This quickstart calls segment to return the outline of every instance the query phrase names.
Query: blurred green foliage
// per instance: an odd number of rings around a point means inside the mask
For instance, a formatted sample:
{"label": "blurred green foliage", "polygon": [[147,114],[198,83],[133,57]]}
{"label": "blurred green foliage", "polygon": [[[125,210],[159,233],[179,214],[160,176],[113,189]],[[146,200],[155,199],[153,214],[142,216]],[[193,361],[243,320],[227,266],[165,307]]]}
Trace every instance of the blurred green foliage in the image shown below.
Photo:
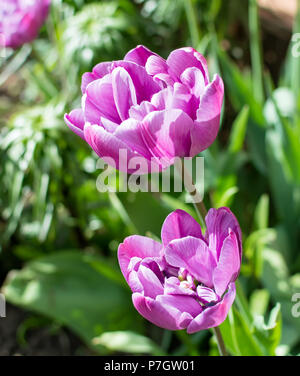
{"label": "blurred green foliage", "polygon": [[[70,132],[63,122],[63,114],[80,104],[80,79],[83,72],[90,70],[97,62],[122,58],[126,51],[138,44],[144,44],[166,57],[171,50],[186,45],[192,45],[208,58],[211,74],[219,71],[225,82],[226,98],[219,137],[209,150],[202,153],[205,158],[205,200],[208,207],[230,206],[241,223],[244,242],[243,263],[236,303],[221,328],[228,350],[233,355],[271,355],[296,354],[300,352],[300,319],[292,316],[292,294],[300,291],[300,91],[299,87],[300,58],[294,58],[289,48],[285,59],[280,59],[281,75],[273,78],[265,62],[256,1],[222,0],[113,0],[109,1],[75,0],[53,0],[50,15],[39,39],[2,59],[0,74],[0,179],[0,274],[8,301],[49,318],[72,329],[91,348],[101,354],[118,352],[180,355],[215,354],[216,344],[205,331],[191,336],[160,330],[142,320],[132,307],[130,295],[117,265],[116,249],[124,237],[134,232],[154,237],[159,236],[161,224],[168,213],[177,208],[184,208],[194,215],[193,208],[184,203],[184,194],[114,193],[99,193],[96,188],[97,171],[96,166],[97,158],[84,142]],[[295,21],[295,32],[300,31],[300,13]]]}

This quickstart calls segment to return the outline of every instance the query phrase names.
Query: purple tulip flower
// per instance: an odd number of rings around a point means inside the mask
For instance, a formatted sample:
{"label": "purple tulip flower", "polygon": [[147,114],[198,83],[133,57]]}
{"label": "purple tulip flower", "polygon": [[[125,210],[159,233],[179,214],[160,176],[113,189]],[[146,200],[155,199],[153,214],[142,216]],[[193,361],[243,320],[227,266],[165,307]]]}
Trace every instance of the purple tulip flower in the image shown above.
{"label": "purple tulip flower", "polygon": [[134,306],[142,316],[157,326],[170,330],[177,330],[186,329],[188,333],[192,333],[220,325],[224,321],[235,298],[235,281],[239,274],[242,253],[241,230],[236,218],[228,208],[210,209],[206,217],[207,230],[203,237],[200,225],[188,214],[181,210],[177,210],[169,215],[164,222],[161,233],[162,244],[149,238],[135,235],[129,237],[119,246],[118,255],[121,270],[133,293],[132,297]]}
{"label": "purple tulip flower", "polygon": [[217,74],[210,83],[206,61],[202,55],[192,48],[181,48],[173,51],[166,60],[141,45],[127,53],[123,61],[105,62],[96,65],[91,73],[85,73],[82,78],[82,108],[73,110],[70,114],[65,115],[65,121],[72,131],[87,141],[94,151],[105,160],[108,157],[113,160],[117,169],[129,172],[136,172],[128,164],[122,165],[122,159],[119,155],[120,149],[125,150],[129,160],[134,157],[139,157],[145,162],[143,174],[148,172],[151,160],[161,170],[174,163],[175,157],[192,157],[210,146],[215,139],[218,133],[224,88],[222,80]]}
{"label": "purple tulip flower", "polygon": [[36,38],[40,29],[48,15],[50,0],[0,0],[0,32],[3,36],[5,47],[10,47],[15,49],[28,42],[30,42]]}

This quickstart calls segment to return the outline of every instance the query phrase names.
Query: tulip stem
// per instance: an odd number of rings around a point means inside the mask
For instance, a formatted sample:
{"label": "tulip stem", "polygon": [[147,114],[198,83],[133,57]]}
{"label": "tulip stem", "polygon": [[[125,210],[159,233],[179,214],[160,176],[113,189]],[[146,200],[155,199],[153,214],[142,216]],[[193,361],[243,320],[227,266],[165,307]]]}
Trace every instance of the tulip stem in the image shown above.
{"label": "tulip stem", "polygon": [[[195,203],[194,204],[195,207],[198,214],[198,215],[200,214],[202,218],[203,221],[207,214],[206,206],[205,208],[205,206],[202,200],[201,202]],[[191,195],[192,197],[192,194]]]}
{"label": "tulip stem", "polygon": [[220,330],[219,327],[213,327],[212,330],[216,338],[219,352],[221,356],[228,356],[228,355],[223,338]]}
{"label": "tulip stem", "polygon": [[[195,208],[199,218],[205,225],[205,218],[207,214],[207,210],[201,198],[193,181],[193,179],[189,172],[184,167],[184,163],[181,159],[181,162],[179,163],[175,161],[175,166],[180,173],[183,179],[184,185],[191,197]],[[212,330],[216,338],[219,351],[221,356],[226,356],[228,355],[222,335],[219,327],[213,327]]]}
{"label": "tulip stem", "polygon": [[204,203],[203,202],[203,198],[199,193],[197,190],[196,186],[193,181],[193,179],[191,175],[184,165],[184,161],[182,160],[176,160],[175,163],[175,167],[178,171],[182,178],[185,188],[188,192],[193,200],[193,204],[200,220],[205,226],[205,218],[207,214],[207,210]]}

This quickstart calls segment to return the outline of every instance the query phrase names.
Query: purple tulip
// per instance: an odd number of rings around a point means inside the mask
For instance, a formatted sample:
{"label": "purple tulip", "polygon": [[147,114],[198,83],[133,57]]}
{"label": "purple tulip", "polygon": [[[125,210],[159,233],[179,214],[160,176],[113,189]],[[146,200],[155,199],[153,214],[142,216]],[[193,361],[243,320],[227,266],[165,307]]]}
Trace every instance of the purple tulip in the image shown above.
{"label": "purple tulip", "polygon": [[33,40],[37,37],[39,30],[43,24],[48,14],[49,6],[51,0],[1,0],[0,5],[0,32],[4,37],[4,42],[6,47],[17,48],[24,44]]}
{"label": "purple tulip", "polygon": [[65,120],[67,124],[76,134],[85,139],[95,152],[104,159],[108,157],[114,161],[116,168],[123,171],[136,172],[127,163],[122,166],[122,159],[119,155],[120,149],[125,150],[129,160],[134,157],[140,157],[144,162],[144,173],[148,172],[151,160],[161,170],[174,163],[175,157],[192,157],[210,146],[215,139],[218,133],[224,88],[222,80],[217,74],[210,83],[206,61],[202,55],[192,48],[181,48],[173,51],[166,60],[141,45],[127,53],[124,60],[118,61],[101,63],[95,66],[91,73],[85,73],[82,78],[82,108],[73,110],[70,114],[65,115]]}
{"label": "purple tulip", "polygon": [[218,209],[210,209],[206,217],[206,232],[203,237],[200,225],[188,214],[181,210],[177,210],[169,215],[164,222],[161,233],[162,244],[149,238],[135,235],[129,237],[119,246],[118,255],[121,270],[133,293],[132,297],[134,306],[142,316],[157,326],[170,330],[177,330],[186,329],[188,333],[192,333],[220,325],[224,321],[235,298],[235,281],[239,274],[242,253],[241,230],[235,217],[227,207]]}

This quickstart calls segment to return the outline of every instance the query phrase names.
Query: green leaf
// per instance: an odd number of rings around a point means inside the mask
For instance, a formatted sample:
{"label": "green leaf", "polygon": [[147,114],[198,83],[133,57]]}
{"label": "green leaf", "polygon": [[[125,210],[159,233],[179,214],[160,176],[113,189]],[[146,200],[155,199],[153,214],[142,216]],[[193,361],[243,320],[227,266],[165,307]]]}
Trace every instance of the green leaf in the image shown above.
{"label": "green leaf", "polygon": [[[291,85],[296,97],[298,97],[300,93],[299,87],[300,75],[300,59],[292,57],[292,53],[291,55]],[[298,8],[297,15],[295,18],[293,33],[298,33],[300,29],[300,5],[299,0],[298,1]]]}
{"label": "green leaf", "polygon": [[183,2],[185,7],[186,16],[188,23],[192,43],[195,48],[199,45],[200,41],[200,32],[199,23],[197,19],[197,14],[193,0],[186,0]]}
{"label": "green leaf", "polygon": [[228,348],[232,355],[253,356],[259,356],[263,355],[263,353],[256,338],[253,334],[253,330],[249,327],[246,321],[242,315],[233,307],[232,310],[227,319],[220,327],[223,337],[224,335],[225,344]]}
{"label": "green leaf", "polygon": [[266,324],[263,315],[257,315],[251,316],[251,322],[249,322],[249,317],[246,318],[245,314],[233,308],[230,311],[226,320],[221,324],[220,328],[227,348],[232,355],[256,356],[259,355],[275,355],[275,351],[280,342],[281,334],[281,321],[280,306],[278,303],[275,308],[271,311],[268,324]]}
{"label": "green leaf", "polygon": [[280,342],[281,336],[281,319],[280,304],[277,304],[272,310],[270,314],[270,318],[268,324],[265,324],[263,316],[255,316],[254,326],[255,326],[254,334],[259,340],[260,346],[262,346],[265,355],[270,355],[272,356],[277,355],[275,351]]}
{"label": "green leaf", "polygon": [[231,308],[226,319],[220,326],[220,328],[225,344],[227,351],[231,354],[236,356],[240,356],[241,354],[238,345],[235,329],[233,318],[233,313]]}
{"label": "green leaf", "polygon": [[263,228],[265,229],[258,230],[251,233],[248,237],[245,242],[245,254],[248,258],[253,268],[253,273],[257,278],[261,277],[263,266],[263,252],[265,247],[271,242],[275,240],[277,235],[275,229]]}
{"label": "green leaf", "polygon": [[261,290],[256,290],[251,294],[250,301],[250,309],[253,316],[256,315],[263,315],[266,313],[270,299],[270,293],[265,289],[259,289]]}
{"label": "green leaf", "polygon": [[262,282],[264,286],[270,293],[273,300],[280,303],[283,320],[282,335],[281,345],[285,345],[284,354],[288,351],[289,347],[295,344],[300,338],[299,334],[300,328],[300,323],[299,318],[294,317],[292,314],[292,309],[293,305],[292,298],[293,294],[299,291],[299,287],[295,282],[297,278],[290,278],[289,271],[285,260],[281,253],[275,249],[267,248],[263,250],[264,264],[262,278]]}
{"label": "green leaf", "polygon": [[268,171],[271,187],[273,198],[278,215],[283,222],[287,232],[289,235],[290,244],[294,246],[297,242],[297,237],[299,226],[300,200],[300,190],[299,186],[295,185],[288,176],[288,172],[289,168],[285,156],[285,152],[281,140],[280,134],[273,130],[268,132],[266,142],[267,140],[268,167],[269,165]]}
{"label": "green leaf", "polygon": [[258,102],[263,103],[264,99],[263,80],[263,65],[261,53],[261,45],[260,28],[259,21],[257,0],[249,0],[249,20],[250,42],[251,60],[252,64],[253,78],[253,82],[254,94]]}
{"label": "green leaf", "polygon": [[237,111],[241,111],[245,104],[249,105],[250,114],[255,123],[261,127],[265,127],[265,122],[263,114],[263,109],[262,105],[254,96],[252,88],[251,81],[244,75],[242,73],[236,64],[233,63],[226,54],[226,53],[220,50],[218,52],[218,56],[221,64],[223,76],[227,87],[227,91],[230,98],[234,107]]}
{"label": "green leaf", "polygon": [[2,71],[0,75],[0,86],[1,86],[6,82],[8,78],[21,68],[21,67],[26,61],[31,51],[31,47],[29,44],[25,44],[18,52]]}
{"label": "green leaf", "polygon": [[105,332],[100,336],[93,339],[93,344],[103,346],[110,351],[116,352],[116,351],[120,352],[136,354],[150,354],[156,356],[161,355],[165,355],[164,353],[153,341],[146,337],[131,331],[115,331],[113,332]]}
{"label": "green leaf", "polygon": [[161,24],[167,24],[169,30],[172,32],[177,29],[180,22],[182,18],[181,16],[184,10],[185,1],[179,0],[166,0],[162,1],[158,0],[140,0],[141,3],[143,3],[143,7],[142,11],[147,17],[151,17],[156,28],[158,23],[161,28]]}
{"label": "green leaf", "polygon": [[214,197],[215,207],[219,207],[230,206],[231,203],[234,197],[238,192],[238,188],[235,186],[231,187],[230,187],[227,189],[216,199],[215,195]]}
{"label": "green leaf", "polygon": [[[121,1],[103,1],[85,5],[74,16],[67,18],[62,32],[60,41],[63,49],[63,55],[65,58],[65,64],[68,65],[72,57],[76,59],[77,64],[82,63],[88,65],[93,61],[98,63],[95,58],[100,55],[103,60],[108,60],[113,56],[117,56],[121,57],[134,43],[135,36],[137,32],[136,25],[138,18],[133,16],[129,10],[130,2],[123,0],[124,7]],[[128,9],[125,9],[127,5]]]}
{"label": "green leaf", "polygon": [[231,153],[236,153],[240,151],[242,149],[246,133],[250,110],[248,105],[245,105],[234,122],[232,128],[230,136],[230,139],[228,148]]}
{"label": "green leaf", "polygon": [[[15,271],[8,276],[3,288],[7,301],[26,309],[34,311],[49,317],[69,327],[91,347],[102,350],[93,343],[93,339],[106,331],[138,329],[140,325],[140,320],[132,305],[130,293],[117,282],[115,278],[110,278],[112,270],[101,258],[73,251],[64,251],[29,262],[21,271]],[[100,269],[108,269],[108,272],[102,273]],[[121,272],[113,272],[118,276]]]}
{"label": "green leaf", "polygon": [[254,217],[255,225],[258,230],[262,230],[267,228],[268,227],[269,219],[269,197],[267,194],[263,194],[260,198],[255,210]]}

